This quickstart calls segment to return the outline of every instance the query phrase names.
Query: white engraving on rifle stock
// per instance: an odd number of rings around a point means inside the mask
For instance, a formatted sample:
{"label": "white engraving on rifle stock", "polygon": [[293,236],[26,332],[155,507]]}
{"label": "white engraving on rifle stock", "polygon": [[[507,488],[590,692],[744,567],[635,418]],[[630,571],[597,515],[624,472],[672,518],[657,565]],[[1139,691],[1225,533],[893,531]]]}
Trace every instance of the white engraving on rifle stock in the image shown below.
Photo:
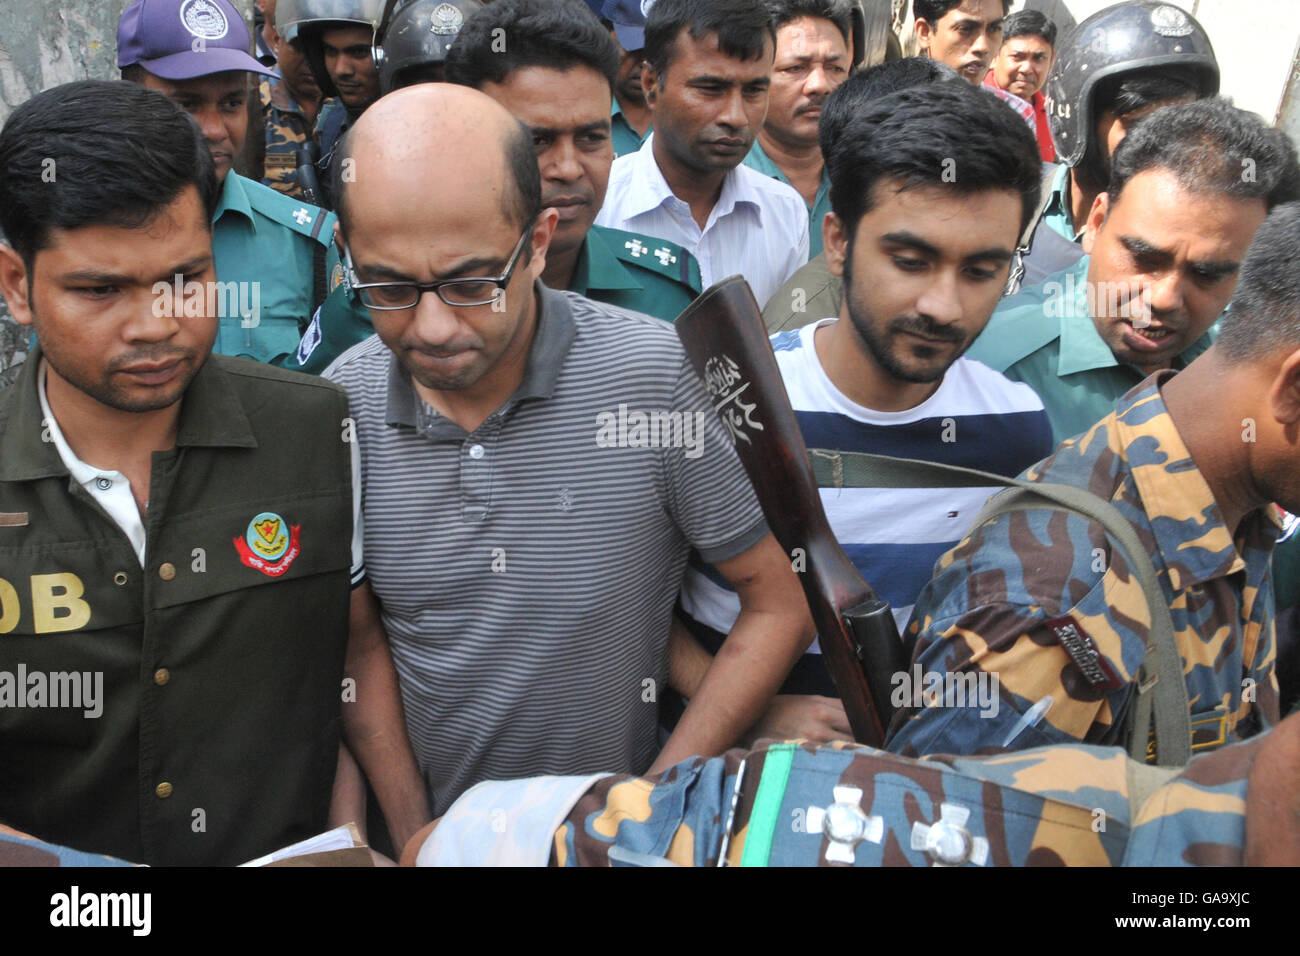
{"label": "white engraving on rifle stock", "polygon": [[715,400],[715,407],[733,444],[740,440],[750,443],[751,439],[743,430],[748,427],[758,431],[764,430],[762,424],[754,419],[752,414],[757,404],[744,402],[741,397],[750,384],[742,379],[740,369],[732,359],[724,355],[707,359],[704,370],[704,382],[709,393]]}

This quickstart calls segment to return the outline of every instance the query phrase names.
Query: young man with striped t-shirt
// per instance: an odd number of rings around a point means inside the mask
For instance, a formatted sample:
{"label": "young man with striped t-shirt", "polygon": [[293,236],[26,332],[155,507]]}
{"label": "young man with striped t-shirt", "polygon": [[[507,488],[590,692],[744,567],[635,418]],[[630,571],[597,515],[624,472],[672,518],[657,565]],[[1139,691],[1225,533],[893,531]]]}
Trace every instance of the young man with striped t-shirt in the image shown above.
{"label": "young man with striped t-shirt", "polygon": [[[823,227],[828,266],[846,285],[840,315],[773,337],[773,348],[808,448],[875,453],[946,463],[1014,476],[1052,451],[1049,422],[1034,392],[961,355],[985,326],[1006,282],[1016,239],[1037,204],[1039,162],[1033,137],[1011,110],[963,84],[936,84],[904,90],[873,102],[849,119],[829,154],[832,210]],[[820,493],[832,530],[863,575],[894,610],[900,631],[936,560],[960,538],[994,488],[825,489]],[[755,734],[827,739],[850,731],[816,643],[796,666]],[[693,560],[682,590],[681,611],[695,642],[676,634],[674,673],[685,687],[728,631],[737,600],[713,570]],[[957,157],[947,174],[946,157]]]}

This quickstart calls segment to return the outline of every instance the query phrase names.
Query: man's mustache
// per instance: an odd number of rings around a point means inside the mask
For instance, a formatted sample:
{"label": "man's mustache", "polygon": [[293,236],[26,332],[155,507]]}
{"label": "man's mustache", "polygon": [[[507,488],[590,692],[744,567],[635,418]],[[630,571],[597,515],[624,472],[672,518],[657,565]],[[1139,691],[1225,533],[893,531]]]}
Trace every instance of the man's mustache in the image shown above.
{"label": "man's mustache", "polygon": [[967,336],[963,330],[950,325],[942,324],[927,316],[920,315],[916,316],[895,318],[890,324],[891,330],[895,332],[909,332],[939,340],[957,343],[964,342]]}

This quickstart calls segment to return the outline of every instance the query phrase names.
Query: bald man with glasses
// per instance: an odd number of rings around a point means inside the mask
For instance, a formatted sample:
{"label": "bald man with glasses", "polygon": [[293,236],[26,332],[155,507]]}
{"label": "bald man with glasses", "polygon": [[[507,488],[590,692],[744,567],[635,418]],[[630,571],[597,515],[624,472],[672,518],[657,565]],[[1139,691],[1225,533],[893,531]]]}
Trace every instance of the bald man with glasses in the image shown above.
{"label": "bald man with glasses", "polygon": [[[324,374],[348,389],[361,462],[366,581],[353,592],[352,627],[359,649],[358,722],[394,745],[392,760],[364,764],[382,804],[423,784],[435,816],[478,781],[532,775],[661,771],[694,754],[720,754],[758,719],[813,632],[791,562],[769,532],[743,469],[671,327],[657,320],[541,283],[558,212],[542,206],[540,172],[528,131],[489,96],[466,87],[426,84],[390,93],[362,116],[340,149],[358,174],[338,183],[341,245],[351,294],[369,309],[377,335],[349,349]],[[662,746],[657,734],[658,700],[669,680],[667,648],[670,617],[692,546],[738,589],[743,611],[707,673],[672,736]]]}

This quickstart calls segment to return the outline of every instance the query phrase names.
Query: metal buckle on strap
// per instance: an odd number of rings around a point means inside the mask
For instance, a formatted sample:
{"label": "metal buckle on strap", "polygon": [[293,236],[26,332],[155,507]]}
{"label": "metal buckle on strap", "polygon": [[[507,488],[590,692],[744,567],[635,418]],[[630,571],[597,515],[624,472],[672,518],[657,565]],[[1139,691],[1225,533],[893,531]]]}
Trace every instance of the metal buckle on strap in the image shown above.
{"label": "metal buckle on strap", "polygon": [[1158,673],[1153,673],[1148,677],[1142,677],[1147,672],[1144,664],[1139,673],[1138,690],[1139,694],[1145,694],[1158,683],[1159,677]]}

